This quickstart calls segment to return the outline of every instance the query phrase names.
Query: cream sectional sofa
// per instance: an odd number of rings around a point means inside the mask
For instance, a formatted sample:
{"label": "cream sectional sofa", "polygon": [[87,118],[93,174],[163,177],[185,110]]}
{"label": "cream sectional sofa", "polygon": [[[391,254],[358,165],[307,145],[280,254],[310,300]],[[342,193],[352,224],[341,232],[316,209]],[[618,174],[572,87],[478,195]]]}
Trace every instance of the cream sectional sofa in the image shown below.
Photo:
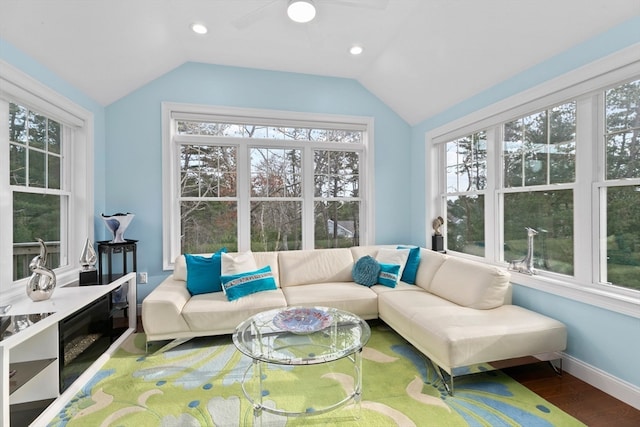
{"label": "cream sectional sofa", "polygon": [[354,282],[352,276],[353,263],[365,255],[375,257],[381,247],[397,247],[385,245],[332,249],[253,253],[257,267],[270,266],[278,289],[259,292],[229,302],[222,291],[191,296],[186,287],[186,263],[183,255],[176,259],[174,272],[144,299],[142,305],[142,320],[148,341],[175,339],[188,339],[192,337],[232,333],[240,322],[261,311],[285,306],[329,306],[349,311],[367,320],[380,318],[424,354],[441,369],[441,374],[450,376],[452,388],[455,369],[474,364],[542,354],[557,354],[566,348],[567,336],[565,324],[511,303],[510,273],[500,268],[445,255],[422,248],[415,284],[400,283],[394,288],[378,285],[367,287]]}

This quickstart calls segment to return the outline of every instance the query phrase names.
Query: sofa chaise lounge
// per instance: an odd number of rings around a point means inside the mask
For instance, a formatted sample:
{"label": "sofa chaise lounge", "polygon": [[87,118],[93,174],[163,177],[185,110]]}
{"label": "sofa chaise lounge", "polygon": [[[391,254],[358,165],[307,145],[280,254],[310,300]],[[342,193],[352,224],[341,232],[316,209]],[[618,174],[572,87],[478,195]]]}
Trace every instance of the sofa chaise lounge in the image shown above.
{"label": "sofa chaise lounge", "polygon": [[230,302],[222,291],[191,295],[186,286],[187,268],[184,255],[177,257],[174,272],[144,299],[142,305],[142,321],[148,341],[167,340],[185,340],[194,337],[232,333],[240,322],[261,311],[288,306],[328,306],[352,312],[366,320],[381,319],[420,351],[438,367],[445,383],[452,393],[455,370],[469,365],[537,355],[558,355],[566,348],[567,336],[566,327],[561,322],[511,303],[510,273],[501,268],[451,256],[421,248],[414,284],[401,281],[394,287],[380,285],[364,286],[354,282],[352,271],[356,262],[366,255],[375,258],[384,247],[387,251],[397,246],[380,245],[345,248],[272,252],[256,252],[252,253],[256,266],[270,266],[277,288],[250,294]]}

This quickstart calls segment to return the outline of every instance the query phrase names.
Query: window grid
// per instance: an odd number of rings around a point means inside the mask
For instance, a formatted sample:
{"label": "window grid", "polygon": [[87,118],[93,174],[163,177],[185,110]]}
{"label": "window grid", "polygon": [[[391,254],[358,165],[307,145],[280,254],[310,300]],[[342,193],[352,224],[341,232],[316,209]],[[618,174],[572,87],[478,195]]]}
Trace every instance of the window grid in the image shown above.
{"label": "window grid", "polygon": [[13,215],[12,227],[13,231],[13,251],[12,278],[15,282],[31,275],[28,265],[33,249],[37,247],[36,239],[40,238],[48,245],[47,267],[55,269],[68,264],[67,249],[67,234],[69,193],[64,189],[65,182],[62,178],[65,128],[58,122],[14,102],[8,102],[9,173],[9,177]]}
{"label": "window grid", "polygon": [[[365,231],[364,211],[361,207],[363,178],[368,124],[364,121],[360,124],[323,121],[321,126],[314,126],[313,120],[305,119],[300,121],[273,119],[273,123],[286,122],[285,126],[271,125],[262,122],[270,120],[257,118],[254,125],[251,117],[241,117],[237,120],[218,120],[214,114],[209,120],[205,114],[178,113],[165,110],[165,114],[173,118],[168,129],[175,129],[169,139],[171,146],[232,147],[236,150],[235,194],[220,198],[211,192],[205,196],[200,188],[183,194],[182,188],[177,189],[181,203],[192,202],[191,208],[199,202],[219,203],[223,201],[233,203],[225,207],[209,208],[227,210],[226,216],[236,216],[235,232],[227,234],[227,250],[284,250],[345,245],[344,229],[350,237],[348,247],[358,243],[361,233]],[[205,168],[200,165],[185,166],[183,161],[172,176],[179,176],[180,187],[189,179],[200,179]],[[317,240],[323,221],[317,221],[322,214],[339,220],[325,223],[324,230],[334,223],[340,226],[340,240],[336,235],[329,240],[325,231],[320,244]],[[331,168],[316,175],[318,161],[324,154],[328,157]],[[219,248],[222,240],[218,237],[209,240],[208,247],[200,247],[200,252],[210,252]],[[179,230],[183,242],[187,241],[184,224],[179,219],[182,214],[176,212],[177,223],[170,229]],[[172,253],[169,259],[165,256],[165,264],[170,266],[174,257]],[[168,242],[173,238],[165,233],[165,255]],[[184,252],[183,248],[172,249],[173,254]],[[343,221],[339,216],[342,211],[349,219]],[[179,154],[172,148],[174,159]],[[271,233],[264,225],[271,224]],[[355,169],[350,161],[357,163]]]}
{"label": "window grid", "polygon": [[[582,95],[531,114],[510,119],[502,114],[503,121],[486,126],[490,151],[503,140],[504,147],[502,153],[496,156],[499,164],[488,167],[488,188],[492,197],[486,198],[485,229],[491,237],[486,246],[496,249],[485,252],[457,248],[448,231],[448,249],[463,254],[489,257],[493,262],[505,262],[517,252],[508,252],[515,231],[504,230],[508,216],[514,216],[513,205],[518,198],[532,198],[530,219],[547,220],[560,234],[554,244],[556,250],[566,254],[566,262],[555,265],[549,257],[544,255],[550,245],[548,230],[542,227],[535,241],[541,276],[579,278],[581,283],[591,283],[595,285],[613,285],[614,292],[640,291],[640,284],[628,274],[618,273],[618,284],[611,281],[612,260],[616,255],[621,267],[640,265],[640,224],[631,224],[640,208],[640,143],[640,79],[624,84],[614,84],[594,92],[590,96]],[[451,199],[462,196],[480,197],[485,193],[470,187],[471,191],[460,191],[461,180],[453,181],[451,171],[460,168],[460,160],[451,161],[453,152],[456,157],[459,141],[471,138],[471,134],[465,137],[438,137],[435,145],[440,151],[441,159],[440,203],[447,215],[448,227],[456,228],[451,216]],[[621,198],[631,206],[637,206],[625,220],[628,227],[618,234],[606,231],[618,225],[609,212],[617,200],[620,205],[614,216],[624,218]],[[536,144],[523,149],[527,131],[536,120],[539,125]],[[591,200],[594,222],[584,219],[585,200]],[[516,168],[508,169],[503,165],[515,152],[520,158]],[[590,152],[594,142],[605,155],[594,158]],[[606,98],[612,93],[617,96],[618,104],[615,109]],[[583,192],[584,182],[594,182],[594,191]],[[617,113],[618,121],[614,127],[606,111]],[[603,129],[598,138],[592,129]],[[590,262],[592,246],[597,248],[593,253],[594,262]],[[593,265],[591,278],[585,276],[585,270],[590,272]],[[516,147],[511,141],[520,141],[521,147]],[[496,165],[502,169],[502,174],[496,174]],[[614,144],[619,153],[612,155]],[[600,224],[592,228],[589,223]],[[546,208],[536,212],[542,205]],[[576,185],[580,180],[582,187]]]}

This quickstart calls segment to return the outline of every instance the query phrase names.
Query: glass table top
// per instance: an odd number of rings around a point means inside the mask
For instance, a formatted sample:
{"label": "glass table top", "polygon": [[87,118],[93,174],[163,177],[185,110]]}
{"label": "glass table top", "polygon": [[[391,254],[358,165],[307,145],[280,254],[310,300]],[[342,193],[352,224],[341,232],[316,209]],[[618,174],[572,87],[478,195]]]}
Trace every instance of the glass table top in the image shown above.
{"label": "glass table top", "polygon": [[255,360],[276,364],[299,365],[310,365],[337,360],[350,355],[362,349],[368,341],[371,334],[369,326],[365,321],[356,315],[339,309],[323,307],[288,307],[261,312],[242,322],[233,334],[233,341],[239,351]]}

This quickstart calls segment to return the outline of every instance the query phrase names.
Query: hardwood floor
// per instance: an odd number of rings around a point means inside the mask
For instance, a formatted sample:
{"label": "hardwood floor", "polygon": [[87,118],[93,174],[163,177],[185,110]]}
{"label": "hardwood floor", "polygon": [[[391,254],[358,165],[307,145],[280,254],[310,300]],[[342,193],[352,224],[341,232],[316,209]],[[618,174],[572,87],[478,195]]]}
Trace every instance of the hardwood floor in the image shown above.
{"label": "hardwood floor", "polygon": [[525,386],[551,403],[591,427],[635,427],[640,426],[640,411],[634,408],[575,377],[565,372],[560,376],[555,373],[548,363],[543,362],[533,364],[504,368],[503,372],[509,375]]}
{"label": "hardwood floor", "polygon": [[[579,379],[565,372],[559,377],[546,361],[528,364],[502,368],[502,371],[554,405],[573,416],[590,427],[640,427],[640,411]],[[138,319],[137,332],[143,332],[143,327],[139,316]]]}

